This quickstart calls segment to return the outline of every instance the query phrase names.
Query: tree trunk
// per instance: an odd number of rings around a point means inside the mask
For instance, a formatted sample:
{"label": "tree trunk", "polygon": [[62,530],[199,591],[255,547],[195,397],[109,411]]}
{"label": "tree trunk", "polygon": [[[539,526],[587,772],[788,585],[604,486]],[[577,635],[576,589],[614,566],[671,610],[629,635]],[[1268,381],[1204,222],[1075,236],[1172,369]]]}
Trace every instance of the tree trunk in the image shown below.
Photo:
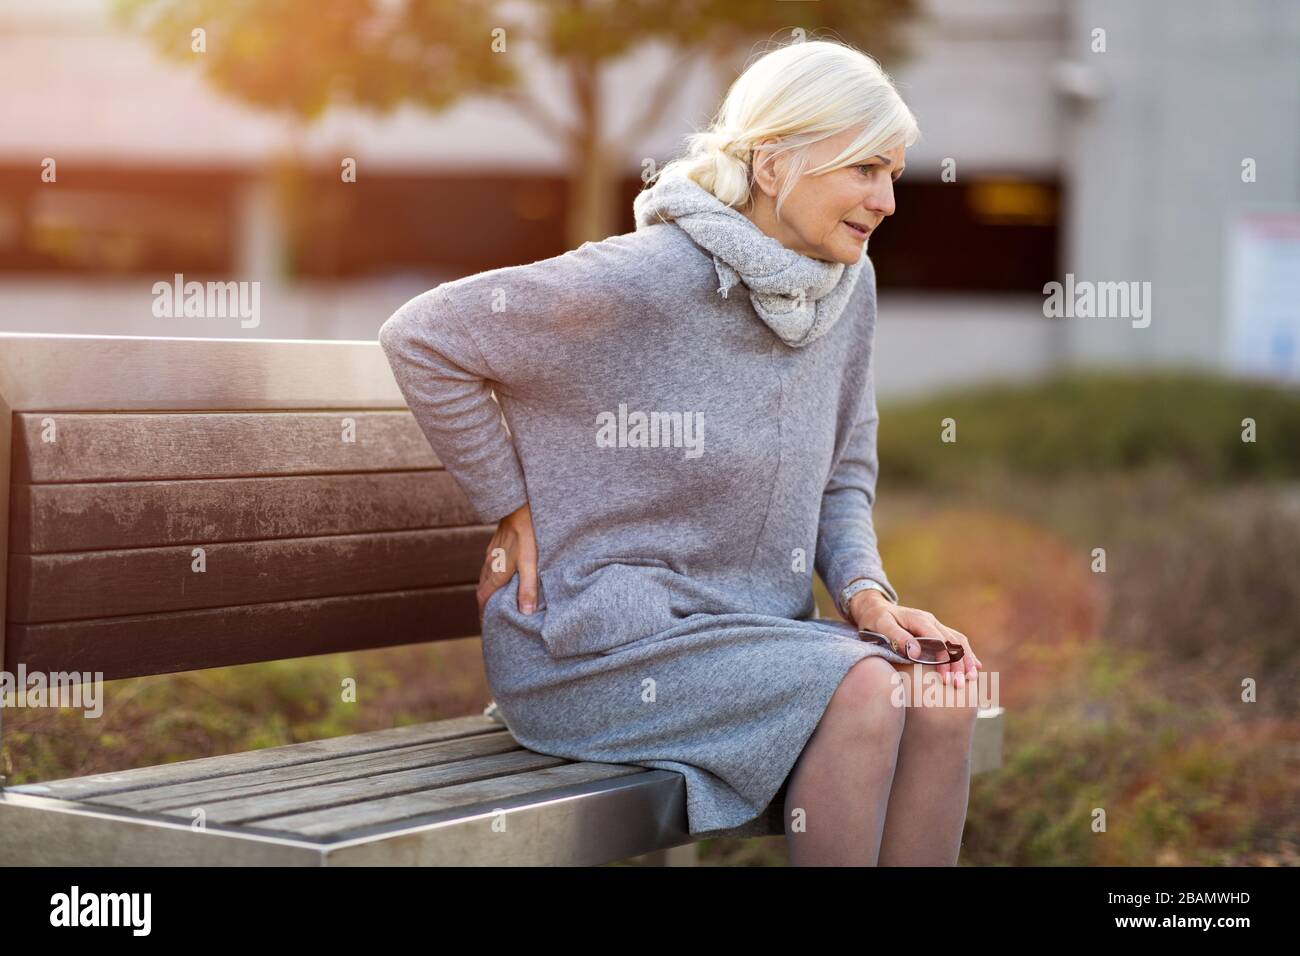
{"label": "tree trunk", "polygon": [[611,163],[608,151],[598,142],[590,142],[575,150],[571,161],[570,200],[566,222],[566,239],[569,250],[576,248],[586,241],[598,241],[616,233],[620,227],[618,204],[620,193],[617,171]]}
{"label": "tree trunk", "polygon": [[586,241],[598,241],[614,234],[618,228],[617,206],[619,193],[617,171],[611,164],[609,152],[602,142],[600,71],[598,65],[578,58],[571,63],[569,77],[578,115],[578,129],[570,144],[570,162],[569,201],[566,219],[566,239],[569,250],[576,248]]}

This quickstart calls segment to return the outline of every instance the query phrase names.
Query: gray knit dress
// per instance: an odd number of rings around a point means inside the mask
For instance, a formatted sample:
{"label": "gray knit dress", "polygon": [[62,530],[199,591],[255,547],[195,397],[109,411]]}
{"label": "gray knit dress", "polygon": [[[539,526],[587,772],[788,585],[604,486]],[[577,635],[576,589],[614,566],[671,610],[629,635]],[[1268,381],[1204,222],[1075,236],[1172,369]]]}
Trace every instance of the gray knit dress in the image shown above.
{"label": "gray knit dress", "polygon": [[813,572],[835,593],[854,578],[871,577],[898,599],[882,568],[871,518],[877,472],[877,415],[871,372],[876,300],[874,274],[866,253],[852,266],[822,262],[791,251],[688,179],[666,175],[636,198],[636,230],[534,263],[491,270],[441,285],[406,302],[383,326],[379,336],[400,387],[426,437],[484,522],[493,523],[529,502],[539,551],[539,607],[532,615],[518,609],[518,574],[491,596],[483,614],[483,654],[491,691],[514,738],[533,751],[578,760],[644,765],[684,774],[691,835],[741,827],[772,806],[844,674],[864,656],[904,659],[856,639],[852,626],[814,618]]}

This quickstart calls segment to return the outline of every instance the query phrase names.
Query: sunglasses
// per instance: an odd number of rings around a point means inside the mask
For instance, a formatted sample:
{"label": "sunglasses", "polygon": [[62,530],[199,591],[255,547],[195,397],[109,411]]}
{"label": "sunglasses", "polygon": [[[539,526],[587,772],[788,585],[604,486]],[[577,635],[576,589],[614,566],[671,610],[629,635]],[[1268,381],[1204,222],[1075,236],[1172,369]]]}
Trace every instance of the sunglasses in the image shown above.
{"label": "sunglasses", "polygon": [[858,635],[861,640],[886,647],[916,663],[927,664],[940,664],[953,663],[964,658],[964,647],[959,644],[934,638],[915,637],[910,639],[918,645],[916,653],[909,653],[906,648],[898,649],[890,638],[883,634],[865,629],[858,629]]}

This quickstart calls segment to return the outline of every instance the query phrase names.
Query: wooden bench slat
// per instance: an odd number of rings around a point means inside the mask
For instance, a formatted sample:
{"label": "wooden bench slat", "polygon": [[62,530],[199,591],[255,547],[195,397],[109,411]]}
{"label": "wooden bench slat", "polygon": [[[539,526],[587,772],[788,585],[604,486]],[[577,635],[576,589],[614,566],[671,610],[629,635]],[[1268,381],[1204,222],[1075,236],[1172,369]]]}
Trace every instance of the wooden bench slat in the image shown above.
{"label": "wooden bench slat", "polygon": [[[409,410],[380,411],[342,410],[294,412],[86,413],[32,412],[15,414],[13,445],[13,481],[17,483],[81,482],[157,480],[426,469],[442,467]],[[355,442],[344,442],[344,419],[355,422]],[[47,441],[47,422],[52,422],[55,441]]]}
{"label": "wooden bench slat", "polygon": [[465,807],[483,802],[527,795],[542,795],[549,789],[652,772],[641,766],[584,762],[566,762],[560,765],[525,773],[503,776],[307,812],[263,819],[257,822],[257,828],[313,837],[339,836],[360,828],[392,823],[425,814]]}
{"label": "wooden bench slat", "polygon": [[14,486],[10,553],[35,554],[306,537],[480,524],[454,478],[446,471],[426,471],[179,481]]}
{"label": "wooden bench slat", "polygon": [[171,785],[211,781],[232,775],[300,766],[353,755],[377,753],[389,750],[500,732],[504,729],[499,722],[482,715],[466,716],[229,754],[198,758],[146,767],[59,779],[10,787],[10,791],[60,799],[87,800],[102,796]]}
{"label": "wooden bench slat", "polygon": [[302,795],[306,790],[346,782],[359,777],[376,778],[398,772],[452,764],[459,765],[509,752],[522,750],[521,745],[503,728],[499,732],[362,754],[337,757],[288,768],[281,767],[101,796],[89,801],[98,806],[110,806],[146,812],[189,809],[200,804],[208,809],[238,804],[252,806],[274,794],[290,794],[293,800],[314,805]]}
{"label": "wooden bench slat", "polygon": [[469,585],[203,610],[58,623],[9,625],[4,651],[6,669],[14,673],[22,661],[29,672],[102,672],[103,680],[109,680],[432,641],[478,635],[480,626],[475,584]]}
{"label": "wooden bench slat", "polygon": [[562,758],[538,753],[517,747],[501,754],[368,775],[355,775],[346,779],[253,796],[215,801],[198,801],[185,806],[159,811],[164,816],[189,820],[196,806],[202,808],[206,821],[226,825],[254,824],[265,818],[320,811],[379,800],[412,793],[449,788],[476,781],[532,771],[570,763]]}
{"label": "wooden bench slat", "polygon": [[476,583],[494,529],[481,526],[205,545],[205,572],[194,572],[190,545],[50,555],[12,555],[10,564],[9,621],[29,624],[197,609]]}

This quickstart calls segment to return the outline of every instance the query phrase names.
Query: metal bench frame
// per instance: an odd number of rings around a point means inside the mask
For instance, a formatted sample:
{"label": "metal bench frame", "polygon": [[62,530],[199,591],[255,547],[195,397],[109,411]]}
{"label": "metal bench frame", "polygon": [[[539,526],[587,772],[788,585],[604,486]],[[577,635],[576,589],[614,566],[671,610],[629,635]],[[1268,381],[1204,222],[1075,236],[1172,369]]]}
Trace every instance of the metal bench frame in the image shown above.
{"label": "metal bench frame", "polygon": [[[142,775],[157,768],[10,787],[0,775],[0,864],[123,865],[595,865],[651,853],[653,862],[670,862],[670,849],[695,845],[686,828],[685,779],[677,773],[635,766],[578,764],[553,758],[558,767],[539,791],[462,805],[335,837],[299,840],[251,825],[195,827],[171,818],[96,804],[93,796],[77,799],[77,786],[143,788]],[[0,584],[8,581],[10,477],[14,414],[30,412],[400,409],[406,406],[377,343],[270,340],[0,334]],[[458,739],[509,733],[500,723],[484,715],[346,737],[355,754],[396,748],[394,733],[429,731]],[[976,774],[1001,765],[1002,710],[980,712],[972,761]],[[781,835],[780,793],[769,810],[747,826],[709,836]],[[193,769],[199,780],[239,771],[227,767],[235,754],[163,766]],[[297,744],[255,752],[286,766],[317,759]],[[610,775],[600,779],[565,782],[565,767],[603,767]],[[0,667],[4,664],[7,585],[0,588]]]}

